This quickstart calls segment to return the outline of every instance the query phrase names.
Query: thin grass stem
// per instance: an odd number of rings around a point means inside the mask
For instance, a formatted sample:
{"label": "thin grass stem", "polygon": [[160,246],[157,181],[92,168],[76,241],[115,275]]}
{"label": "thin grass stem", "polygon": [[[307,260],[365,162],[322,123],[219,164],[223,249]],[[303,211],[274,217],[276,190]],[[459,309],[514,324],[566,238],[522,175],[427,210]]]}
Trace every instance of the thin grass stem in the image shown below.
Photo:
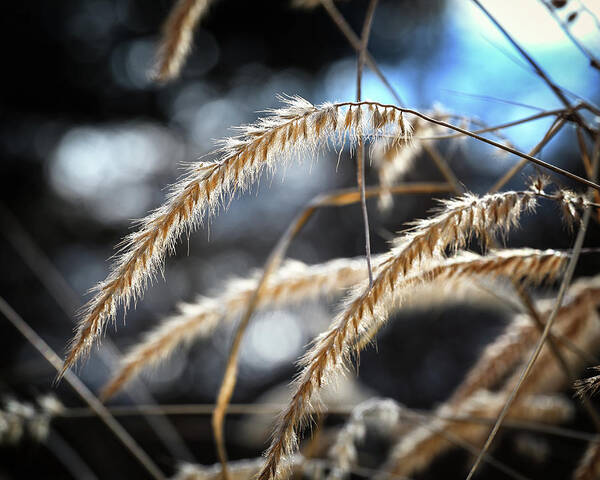
{"label": "thin grass stem", "polygon": [[[584,242],[588,224],[591,216],[591,208],[586,208],[579,229],[574,245],[572,254],[568,264],[552,311],[545,325],[541,336],[536,346],[523,370],[517,383],[511,392],[491,431],[490,432],[480,454],[475,461],[465,480],[471,480],[480,465],[484,455],[489,449],[521,387],[534,365],[541,352],[561,305],[574,273]],[[593,174],[592,178],[595,180],[597,176],[600,153],[600,134],[597,134],[594,151],[593,166]],[[591,196],[592,192],[588,191],[588,196]]]}
{"label": "thin grass stem", "polygon": [[[67,369],[64,376],[66,381],[115,435],[124,446],[137,460],[143,466],[150,476],[156,480],[166,480],[165,476],[154,462],[127,432],[115,419],[106,408],[75,374]],[[56,370],[60,371],[62,367],[62,360],[40,336],[30,327],[4,299],[0,296],[0,310],[7,319]]]}

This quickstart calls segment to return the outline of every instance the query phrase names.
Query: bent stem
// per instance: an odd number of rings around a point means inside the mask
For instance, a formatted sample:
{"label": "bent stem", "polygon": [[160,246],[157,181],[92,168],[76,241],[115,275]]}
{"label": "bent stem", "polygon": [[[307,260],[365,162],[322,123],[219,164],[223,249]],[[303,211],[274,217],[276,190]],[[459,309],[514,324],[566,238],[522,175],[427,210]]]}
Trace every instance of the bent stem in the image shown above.
{"label": "bent stem", "polygon": [[[367,45],[363,45],[361,41],[341,13],[334,4],[332,0],[321,0],[322,5],[335,24],[358,54],[364,57],[364,60],[391,94],[399,105],[403,105],[404,103],[401,97],[385,76],[367,49]],[[454,186],[454,191],[458,192],[462,191],[460,185],[456,177],[448,166],[444,158],[440,156],[430,144],[424,143],[423,148],[429,154],[448,183]]]}
{"label": "bent stem", "polygon": [[[473,0],[477,6],[488,18],[513,46],[534,70],[535,72],[552,91],[565,107],[572,108],[572,106],[560,87],[554,83],[546,72],[541,67],[514,38],[510,35],[493,15],[483,6],[479,0]],[[576,110],[572,115],[572,119],[581,127],[582,127],[591,138],[595,138],[596,132],[585,123],[583,118]]]}
{"label": "bent stem", "polygon": [[[115,435],[127,449],[147,471],[150,476],[156,480],[166,480],[165,476],[154,462],[129,434],[116,420],[101,402],[71,370],[65,370],[64,377],[66,381]],[[46,360],[59,372],[62,367],[62,360],[51,348],[14,310],[4,299],[0,296],[0,311]]]}
{"label": "bent stem", "polygon": [[438,119],[429,116],[415,110],[377,102],[371,102],[364,101],[360,102],[344,102],[334,104],[339,107],[346,106],[355,106],[370,105],[377,106],[381,108],[390,108],[402,113],[414,115],[424,120],[461,133],[465,135],[478,140],[527,160],[537,165],[594,189],[600,191],[600,185],[570,172],[541,160],[531,155],[526,154],[512,147],[497,142],[460,127]]}
{"label": "bent stem", "polygon": [[[545,343],[561,305],[573,276],[583,245],[592,210],[591,207],[586,207],[574,245],[571,257],[568,264],[552,311],[546,323],[543,331],[537,344],[521,374],[518,382],[511,392],[491,431],[481,451],[467,476],[466,480],[471,480],[478,468],[484,456],[489,449],[520,389],[530,372],[535,362],[539,356]],[[596,134],[596,140],[594,149],[593,170],[592,178],[596,180],[598,172],[598,162],[600,154],[600,134]],[[590,197],[592,192],[587,192]]]}
{"label": "bent stem", "polygon": [[572,34],[568,24],[562,21],[555,12],[553,8],[550,4],[545,2],[544,0],[540,0],[540,3],[547,8],[550,14],[573,44],[589,61],[590,65],[595,69],[600,70],[600,60],[594,56],[592,52],[586,47]]}
{"label": "bent stem", "polygon": [[[228,358],[225,371],[218,395],[216,404],[212,417],[212,425],[216,447],[224,478],[228,480],[230,474],[227,465],[227,457],[224,434],[224,420],[237,380],[238,362],[239,352],[242,340],[263,288],[270,274],[274,272],[280,265],[291,242],[312,216],[320,208],[330,206],[345,206],[361,201],[363,193],[354,189],[343,189],[315,197],[289,226],[270,254],[266,262],[261,276],[244,313],[237,327]],[[436,183],[396,185],[388,190],[393,194],[426,193],[451,191],[449,185]],[[365,198],[374,197],[382,192],[382,187],[372,187],[364,190]]]}
{"label": "bent stem", "polygon": [[[577,379],[572,369],[556,343],[556,338],[550,331],[547,341],[552,354],[562,370],[569,384],[572,385]],[[544,330],[544,323],[540,314],[536,308],[527,290],[522,286],[515,285],[518,294],[529,316],[534,322],[541,335]],[[600,416],[593,405],[590,403],[588,395],[584,393],[581,397],[581,403],[588,414],[596,430],[600,432]],[[580,353],[577,349],[576,354]],[[568,348],[571,345],[567,344]]]}
{"label": "bent stem", "polygon": [[[15,216],[6,206],[0,203],[0,223],[3,233],[13,247],[65,314],[71,319],[74,312],[81,308],[80,297],[72,288],[61,273],[41,249]],[[193,460],[194,456],[189,450],[173,425],[165,418],[158,416],[144,418],[160,440],[173,456],[182,460]],[[109,369],[121,360],[122,355],[110,338],[105,338],[104,343],[104,348],[98,351],[99,357]],[[154,398],[142,382],[137,382],[134,388],[130,388],[127,392],[133,401],[141,403],[156,403]]]}

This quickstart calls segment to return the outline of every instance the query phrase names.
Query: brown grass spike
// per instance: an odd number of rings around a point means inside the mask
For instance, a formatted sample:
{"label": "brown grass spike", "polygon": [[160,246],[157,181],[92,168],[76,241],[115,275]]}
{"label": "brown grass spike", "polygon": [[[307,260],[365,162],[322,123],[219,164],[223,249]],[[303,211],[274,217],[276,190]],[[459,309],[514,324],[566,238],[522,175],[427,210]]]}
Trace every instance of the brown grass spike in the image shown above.
{"label": "brown grass spike", "polygon": [[418,284],[440,278],[452,278],[464,275],[506,275],[517,281],[526,278],[539,280],[557,274],[567,257],[564,253],[552,251],[542,252],[534,250],[511,251],[483,257],[472,254],[466,254],[406,278],[400,271],[393,266],[404,250],[400,246],[400,253],[395,258],[392,254],[377,276],[373,288],[365,292],[363,284],[356,291],[365,293],[351,298],[345,309],[332,324],[328,330],[316,338],[312,347],[302,360],[304,367],[297,379],[295,393],[276,426],[271,445],[266,453],[266,462],[259,476],[259,480],[271,480],[279,474],[281,460],[293,453],[297,443],[297,430],[315,408],[316,395],[323,384],[328,382],[347,365],[352,348],[359,339],[361,334],[368,331],[374,323],[385,320],[387,310],[394,304],[401,303],[403,293]]}
{"label": "brown grass spike", "polygon": [[194,29],[208,10],[213,0],[177,0],[164,25],[161,40],[157,55],[158,59],[153,74],[154,78],[160,82],[167,82],[178,77],[187,57],[191,53]]}
{"label": "brown grass spike", "polygon": [[[298,97],[282,99],[286,105],[281,109],[270,111],[270,115],[239,129],[240,134],[221,142],[217,161],[192,164],[188,174],[173,187],[165,204],[139,222],[139,229],[125,238],[108,277],[94,288],[95,296],[86,306],[66,359],[63,372],[89,350],[95,338],[101,334],[107,320],[114,319],[118,305],[123,305],[125,309],[140,296],[149,281],[161,266],[165,253],[185,230],[193,228],[203,213],[214,213],[225,197],[255,181],[266,166],[274,168],[277,160],[289,159],[295,154],[312,154],[331,138],[352,143],[356,141],[357,132],[370,132],[375,135],[383,133],[387,125],[404,124],[404,118],[391,108],[346,107],[327,103],[316,106]],[[376,125],[373,124],[374,112],[378,112]]]}

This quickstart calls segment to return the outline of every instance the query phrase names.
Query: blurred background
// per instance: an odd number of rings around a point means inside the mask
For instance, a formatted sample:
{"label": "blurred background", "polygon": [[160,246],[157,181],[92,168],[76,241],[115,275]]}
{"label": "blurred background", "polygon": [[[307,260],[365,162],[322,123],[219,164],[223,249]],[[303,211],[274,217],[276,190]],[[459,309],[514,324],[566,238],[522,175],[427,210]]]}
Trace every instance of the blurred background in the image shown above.
{"label": "blurred background", "polygon": [[[4,2],[2,7],[3,67],[0,94],[0,218],[0,294],[61,356],[71,335],[76,311],[89,297],[87,290],[106,276],[115,246],[136,220],[163,202],[167,188],[183,171],[182,166],[212,151],[215,140],[233,134],[231,127],[254,121],[262,110],[279,106],[277,94],[299,95],[314,103],[355,99],[356,58],[352,49],[323,9],[295,10],[288,1],[241,2],[217,0],[193,38],[194,49],[179,79],[162,87],[148,79],[161,26],[173,2],[130,0],[63,0],[59,2]],[[381,0],[374,19],[369,49],[407,106],[425,110],[437,107],[494,125],[562,106],[547,87],[473,3],[461,0]],[[165,270],[123,322],[122,315],[106,334],[121,351],[175,310],[176,303],[219,291],[229,278],[245,276],[263,264],[273,246],[300,209],[318,193],[355,184],[355,164],[344,151],[338,168],[336,152],[325,153],[278,171],[233,200],[228,209],[177,245],[177,253],[168,259]],[[374,395],[391,397],[411,407],[429,408],[444,400],[458,383],[483,346],[502,330],[511,311],[457,303],[451,306],[401,312],[379,336],[378,347],[361,355],[360,377],[352,376],[342,404],[355,403]],[[317,301],[298,308],[260,313],[253,319],[243,346],[234,403],[257,401],[263,392],[289,381],[296,371],[295,361],[312,337],[328,325],[336,306]],[[540,0],[486,1],[491,12],[569,94],[571,101],[600,102],[600,72],[574,47]],[[211,339],[181,351],[110,404],[214,403],[234,327],[226,324]],[[52,385],[55,372],[4,318],[0,322],[0,396],[29,400],[53,390],[68,407],[83,405],[66,384]],[[167,447],[139,414],[118,419],[168,475],[182,459],[208,464],[216,462],[208,415],[171,416],[167,422]],[[318,212],[290,248],[289,256],[310,264],[364,253],[360,207],[351,206]],[[144,478],[144,472],[95,417],[55,419],[54,430],[100,478]],[[471,141],[440,141],[439,147],[467,189],[483,194],[517,160]],[[70,478],[47,445],[28,441],[0,448],[0,478]],[[410,220],[423,217],[436,203],[428,194],[399,197],[390,213],[379,214],[375,201],[369,203],[373,252],[385,252],[390,236]],[[525,218],[522,228],[509,236],[507,245],[569,249],[575,237],[559,222],[553,205],[543,205],[538,215]],[[577,11],[570,23],[572,33],[593,52],[600,52],[599,2],[571,0],[556,13],[564,20]],[[538,157],[584,176],[573,127],[567,125]],[[265,432],[243,433],[244,417],[232,415],[226,424],[230,458],[256,457],[266,446]],[[114,359],[103,342],[78,373],[94,392],[107,381]],[[560,440],[553,456],[552,478],[564,478],[586,445],[576,441]],[[551,126],[550,118],[504,131],[521,151],[529,151]],[[423,478],[462,478],[467,456],[455,454],[444,460]],[[394,104],[393,97],[367,68],[364,77],[363,98]],[[355,31],[360,31],[367,2],[358,0],[336,3]],[[443,181],[430,159],[419,158],[406,181]],[[576,275],[598,273],[600,255],[587,255]],[[511,465],[535,478],[542,478],[540,467],[514,457]],[[527,166],[507,187],[521,188],[533,169]],[[600,228],[593,222],[585,245],[598,246]],[[511,457],[510,441],[502,440],[499,458]],[[504,478],[502,474],[486,467],[481,477]],[[377,176],[367,168],[367,184],[375,184]],[[590,429],[580,418],[578,428]]]}

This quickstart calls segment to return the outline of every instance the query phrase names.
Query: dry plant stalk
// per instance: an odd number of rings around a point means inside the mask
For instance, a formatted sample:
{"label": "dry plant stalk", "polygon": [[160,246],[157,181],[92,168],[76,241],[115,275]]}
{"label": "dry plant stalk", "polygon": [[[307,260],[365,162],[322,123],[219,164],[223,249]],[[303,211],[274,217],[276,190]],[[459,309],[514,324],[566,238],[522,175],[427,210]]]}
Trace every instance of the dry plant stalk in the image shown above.
{"label": "dry plant stalk", "polygon": [[167,82],[178,77],[182,68],[192,48],[193,35],[195,28],[207,12],[213,0],[177,0],[163,27],[161,42],[157,52],[157,62],[153,74],[154,78],[160,82]]}
{"label": "dry plant stalk", "polygon": [[[350,299],[345,310],[334,321],[328,330],[316,338],[312,347],[302,360],[303,370],[296,380],[296,390],[289,404],[282,414],[275,428],[271,445],[266,453],[267,460],[258,478],[265,480],[275,478],[280,472],[280,461],[295,451],[297,444],[297,431],[311,413],[318,410],[317,394],[322,385],[331,382],[336,375],[347,366],[352,348],[357,346],[362,334],[370,331],[372,326],[385,321],[387,311],[394,305],[401,304],[403,297],[409,289],[422,283],[436,279],[478,275],[506,276],[516,281],[525,280],[533,282],[556,277],[568,256],[562,252],[529,250],[505,251],[483,257],[473,254],[465,254],[417,272],[412,276],[404,276],[397,264],[404,265],[403,255],[410,251],[411,240],[407,240],[404,245],[396,248],[383,264],[372,289],[361,295],[356,295]],[[418,242],[423,239],[419,234],[414,232],[408,235]],[[516,216],[519,210],[503,210],[508,215]],[[453,230],[460,239],[466,234],[465,230],[460,234]],[[432,221],[427,228],[438,224]],[[481,207],[481,203],[475,202],[475,206]],[[436,250],[429,248],[430,255]]]}
{"label": "dry plant stalk", "polygon": [[125,237],[109,277],[94,288],[95,296],[86,306],[60,375],[83,355],[88,353],[94,340],[101,334],[107,321],[115,318],[117,307],[122,305],[125,310],[140,297],[148,282],[160,268],[166,251],[172,249],[177,238],[187,229],[193,228],[200,220],[203,213],[213,213],[228,194],[232,194],[255,180],[266,166],[274,168],[277,160],[288,159],[295,154],[312,153],[332,139],[342,143],[347,139],[353,145],[359,131],[376,135],[385,133],[386,127],[401,125],[404,132],[408,128],[402,113],[391,107],[381,108],[376,105],[366,104],[358,106],[328,103],[316,106],[298,97],[282,98],[286,105],[253,124],[240,128],[240,134],[224,141],[217,152],[218,160],[214,162],[198,162],[191,165],[188,173],[172,189],[165,204],[139,222],[139,230]]}
{"label": "dry plant stalk", "polygon": [[[556,332],[567,338],[582,351],[589,355],[600,346],[600,318],[595,308],[591,308],[586,312],[582,312],[578,315],[574,315],[564,323],[562,328],[556,328]],[[559,390],[568,384],[559,364],[553,360],[553,354],[549,348],[545,348],[540,355],[539,362],[535,364],[520,390],[519,394],[535,392],[547,392]],[[580,369],[583,365],[582,359],[571,351],[559,346],[566,361],[574,369]],[[505,388],[512,389],[520,379],[518,370],[512,377],[508,379]]]}
{"label": "dry plant stalk", "polygon": [[[450,399],[438,408],[438,413],[441,417],[446,416],[474,415],[469,406],[482,392],[494,387],[521,362],[526,354],[535,343],[539,334],[536,326],[519,314],[499,338],[485,349],[479,360]],[[451,422],[434,418],[430,423],[416,429],[400,439],[387,460],[389,474],[408,475],[426,468],[435,457],[452,447],[442,435],[448,432],[466,441],[484,442],[489,429],[487,425],[456,425]],[[569,302],[560,309],[555,324],[555,331],[562,334],[583,351],[600,341],[600,323],[595,309],[600,303],[598,277],[577,281],[569,291]],[[515,405],[520,405],[526,398],[534,398],[537,394],[557,391],[564,383],[564,377],[552,360],[550,351],[545,351],[546,358],[535,366]],[[502,391],[493,395],[503,399],[494,411],[489,413],[491,418],[497,416],[515,380],[510,379],[502,385]],[[546,318],[550,313],[550,302],[541,302],[546,308],[542,317]],[[575,361],[568,357],[570,365],[575,365]],[[532,420],[524,415],[523,419]],[[476,416],[485,416],[478,412]]]}
{"label": "dry plant stalk", "polygon": [[[259,278],[258,274],[251,278],[233,280],[226,285],[223,294],[215,298],[200,297],[194,304],[183,304],[179,306],[180,313],[164,320],[157,328],[147,334],[144,340],[134,347],[122,361],[120,368],[103,390],[102,399],[110,398],[143,369],[152,366],[165,359],[181,344],[187,344],[209,335],[216,328],[220,321],[233,319],[242,313],[256,288]],[[327,296],[332,297],[342,295],[347,289],[363,280],[367,274],[364,259],[338,259],[315,265],[307,265],[298,261],[288,260],[269,278],[267,283],[260,293],[257,309],[296,304],[304,300]],[[380,261],[381,257],[377,256],[373,258],[376,266]]]}
{"label": "dry plant stalk", "polygon": [[[486,347],[473,367],[451,397],[449,403],[455,404],[463,401],[476,391],[480,389],[489,389],[495,386],[512,371],[514,367],[522,361],[525,354],[534,346],[540,331],[527,315],[517,315],[507,327],[504,333]],[[585,322],[592,312],[600,303],[600,287],[597,277],[589,279],[583,279],[573,284],[569,291],[569,300],[560,310],[556,319],[556,332],[574,328],[570,325],[580,325]],[[547,318],[551,311],[551,306],[546,302],[540,302],[539,309],[542,313],[542,318]]]}
{"label": "dry plant stalk", "polygon": [[[445,420],[441,418],[433,418],[401,438],[392,451],[378,478],[387,478],[391,475],[410,476],[427,468],[435,458],[454,446],[446,436],[452,435],[477,446],[485,441],[489,429],[487,425],[469,422],[458,422]],[[509,412],[508,417],[514,420],[532,420],[551,424],[560,423],[570,419],[574,412],[572,404],[567,398],[556,395],[532,395],[524,397],[514,404]],[[436,414],[442,417],[446,415],[485,418],[494,418],[502,408],[507,396],[506,392],[493,393],[485,390],[480,390],[460,405],[455,407],[445,405],[437,409]]]}
{"label": "dry plant stalk", "polygon": [[[600,318],[597,309],[600,304],[600,277],[594,277],[576,282],[568,293],[572,298],[558,310],[555,331],[578,347],[579,351],[589,355],[595,351],[600,344]],[[557,391],[565,386],[565,379],[557,362],[552,362],[552,351],[546,347],[541,353],[539,362],[535,364],[525,382],[520,389],[520,393]],[[583,365],[582,358],[563,346],[557,345],[563,349],[564,358],[573,369],[580,369]],[[504,389],[512,389],[518,381],[518,371],[506,381]]]}

